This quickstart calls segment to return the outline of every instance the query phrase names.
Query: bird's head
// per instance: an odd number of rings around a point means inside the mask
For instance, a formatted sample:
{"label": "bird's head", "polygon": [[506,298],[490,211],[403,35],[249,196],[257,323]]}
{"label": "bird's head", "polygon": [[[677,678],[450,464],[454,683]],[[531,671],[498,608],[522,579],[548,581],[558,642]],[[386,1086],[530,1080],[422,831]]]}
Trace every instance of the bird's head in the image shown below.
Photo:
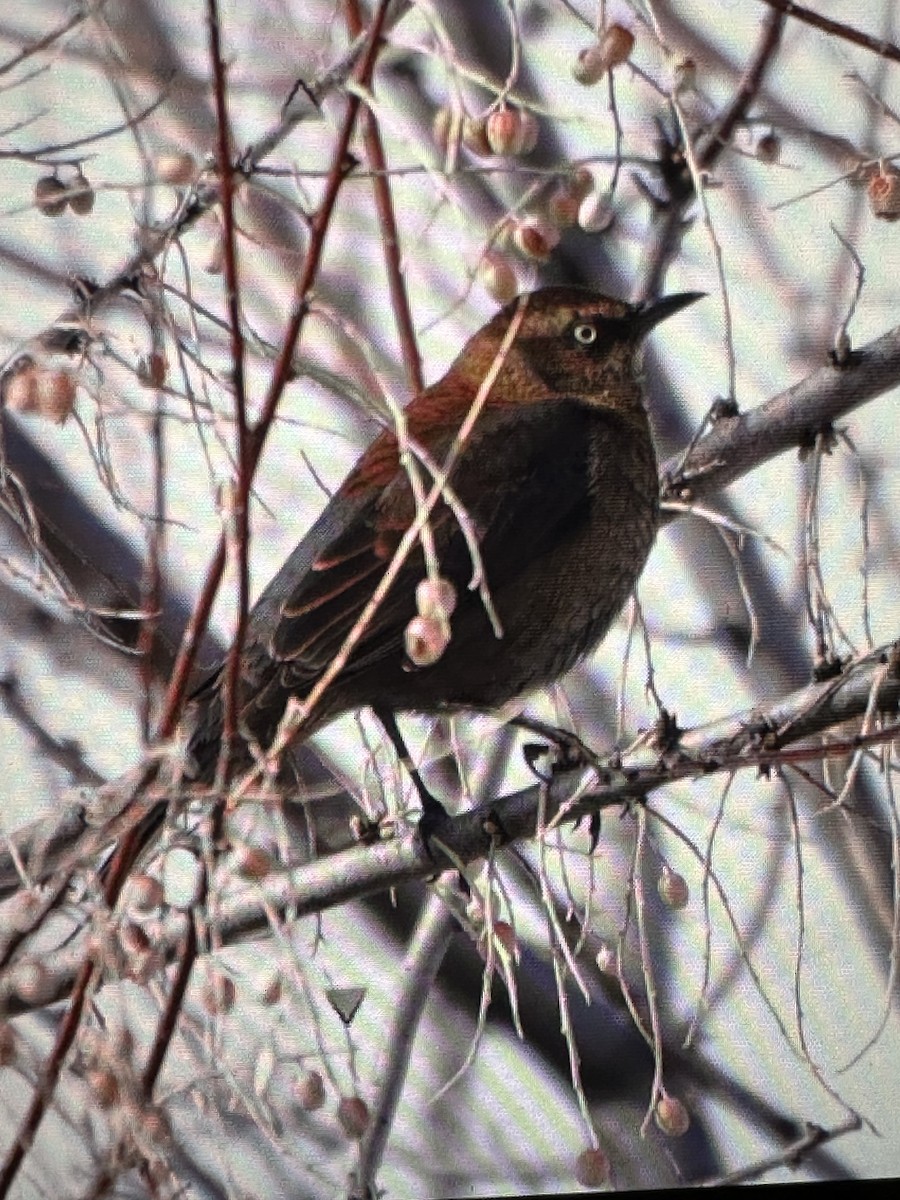
{"label": "bird's head", "polygon": [[455,365],[475,386],[488,373],[512,321],[524,304],[524,313],[515,339],[491,392],[491,404],[518,403],[544,400],[553,395],[581,398],[589,403],[615,408],[632,406],[640,397],[635,382],[638,349],[646,335],[660,322],[702,297],[703,293],[679,293],[652,303],[635,305],[585,289],[568,286],[546,287],[508,303],[468,344]]}

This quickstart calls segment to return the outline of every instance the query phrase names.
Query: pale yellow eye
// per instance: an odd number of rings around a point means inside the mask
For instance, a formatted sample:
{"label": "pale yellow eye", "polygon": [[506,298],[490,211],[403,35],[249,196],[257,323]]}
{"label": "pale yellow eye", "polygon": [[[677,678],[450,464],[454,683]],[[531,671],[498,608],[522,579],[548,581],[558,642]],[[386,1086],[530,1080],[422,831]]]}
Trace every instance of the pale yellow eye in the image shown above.
{"label": "pale yellow eye", "polygon": [[573,331],[573,335],[576,341],[583,346],[588,346],[594,343],[598,336],[596,328],[592,325],[588,323],[583,323],[575,326]]}

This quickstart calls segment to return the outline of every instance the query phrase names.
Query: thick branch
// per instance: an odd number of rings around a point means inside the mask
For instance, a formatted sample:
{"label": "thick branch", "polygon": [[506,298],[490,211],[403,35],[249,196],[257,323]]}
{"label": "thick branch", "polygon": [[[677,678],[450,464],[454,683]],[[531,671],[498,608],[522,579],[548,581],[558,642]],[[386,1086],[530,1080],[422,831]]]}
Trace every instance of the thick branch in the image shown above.
{"label": "thick branch", "polygon": [[[372,845],[361,845],[268,877],[249,892],[225,891],[232,876],[226,862],[218,913],[221,945],[264,934],[268,928],[264,908],[297,919],[413,880],[432,877],[439,868],[473,862],[499,846],[539,835],[539,812],[547,822],[574,822],[587,815],[639,800],[675,781],[746,769],[761,770],[792,762],[820,760],[829,752],[844,754],[898,734],[896,728],[853,737],[824,749],[818,735],[870,710],[895,716],[900,706],[900,671],[896,643],[869,654],[834,680],[810,685],[764,709],[743,710],[720,721],[680,733],[676,748],[663,754],[649,742],[617,766],[556,770],[548,781],[509,796],[484,802],[450,820],[434,835],[430,854],[415,831]],[[43,1004],[65,998],[85,953],[80,937],[58,951],[40,956],[49,977]],[[6,1009],[12,1014],[31,1008],[16,997],[16,964],[11,965],[4,982],[9,992]],[[157,944],[172,959],[184,931],[180,916]]]}
{"label": "thick branch", "polygon": [[723,419],[684,456],[674,455],[661,466],[664,499],[700,499],[725,487],[782,452],[795,447],[813,447],[817,434],[867,401],[900,384],[900,328],[896,328],[858,351],[849,367],[824,366],[770,400],[735,417]]}

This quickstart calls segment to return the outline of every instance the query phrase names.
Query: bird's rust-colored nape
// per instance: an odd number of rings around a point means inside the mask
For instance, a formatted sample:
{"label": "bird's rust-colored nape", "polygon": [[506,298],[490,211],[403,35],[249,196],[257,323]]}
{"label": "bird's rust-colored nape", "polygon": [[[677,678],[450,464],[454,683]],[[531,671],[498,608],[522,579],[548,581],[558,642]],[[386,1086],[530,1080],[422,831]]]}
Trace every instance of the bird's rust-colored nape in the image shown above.
{"label": "bird's rust-colored nape", "polygon": [[[623,365],[628,359],[628,343],[633,340],[627,318],[636,310],[628,303],[578,288],[561,286],[542,289],[508,304],[467,344],[441,383],[454,379],[476,390],[495,360],[520,300],[528,301],[521,325],[487,401],[487,406],[511,406],[540,402],[563,388],[565,394],[589,397],[595,390],[597,363],[609,367],[609,352],[621,345]],[[594,328],[597,337],[593,344],[575,339],[575,329]],[[623,377],[631,372],[623,369]]]}
{"label": "bird's rust-colored nape", "polygon": [[[523,295],[505,306],[468,341],[444,377],[425,390],[405,410],[408,437],[420,444],[449,441],[457,433],[478,391],[497,360],[514,316],[524,306],[522,321],[484,404],[485,410],[517,408],[546,402],[555,396],[574,397],[629,413],[640,409],[641,391],[635,375],[634,349],[644,334],[638,317],[646,309],[581,288],[558,286]],[[400,469],[398,441],[394,431],[385,429],[344,483],[349,495],[373,486],[386,487]]]}

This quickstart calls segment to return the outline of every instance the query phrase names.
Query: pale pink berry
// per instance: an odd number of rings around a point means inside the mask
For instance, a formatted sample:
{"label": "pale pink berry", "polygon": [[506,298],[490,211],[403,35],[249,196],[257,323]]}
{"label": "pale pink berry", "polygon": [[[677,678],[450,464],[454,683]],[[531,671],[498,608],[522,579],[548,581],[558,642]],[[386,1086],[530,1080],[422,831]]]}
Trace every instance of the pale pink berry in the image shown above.
{"label": "pale pink berry", "polygon": [[155,161],[156,178],[161,182],[173,185],[187,186],[196,179],[198,172],[197,165],[192,155],[186,152],[175,152],[158,156]]}
{"label": "pale pink berry", "polygon": [[463,120],[461,137],[464,145],[469,151],[479,157],[488,157],[493,153],[487,135],[485,118],[477,118],[467,115]]}
{"label": "pale pink berry", "polygon": [[656,1123],[663,1132],[669,1136],[676,1137],[684,1136],[690,1126],[690,1117],[683,1103],[675,1097],[664,1094],[657,1103],[655,1114]]}
{"label": "pale pink berry", "polygon": [[599,43],[594,43],[579,51],[575,63],[572,68],[572,73],[575,80],[584,86],[590,86],[598,82],[605,73],[607,65]]}
{"label": "pale pink berry", "polygon": [[539,217],[533,217],[515,223],[512,230],[512,241],[516,249],[526,257],[541,262],[546,262],[559,242],[561,233],[550,222]]}
{"label": "pale pink berry", "polygon": [[417,616],[410,621],[404,633],[404,643],[407,656],[414,666],[430,666],[441,658],[449,642],[449,634],[445,623],[433,617]]}
{"label": "pale pink berry", "polygon": [[371,1118],[368,1107],[359,1096],[343,1097],[338,1105],[337,1117],[347,1137],[356,1140],[360,1140],[368,1128]]}
{"label": "pale pink berry", "polygon": [[602,942],[596,956],[596,963],[599,969],[605,974],[618,975],[617,958],[616,950],[607,942]]}
{"label": "pale pink berry", "polygon": [[900,217],[900,171],[888,164],[883,164],[868,183],[867,191],[871,210],[876,217],[889,220],[894,220]]}
{"label": "pale pink berry", "polygon": [[433,617],[446,619],[450,617],[455,609],[457,599],[455,586],[448,580],[440,576],[434,579],[426,578],[419,583],[416,590],[416,604],[419,615],[426,618]]}
{"label": "pale pink berry", "polygon": [[62,425],[74,409],[77,387],[74,378],[67,371],[47,369],[30,364],[10,378],[6,385],[4,397],[5,406],[12,410],[24,413],[32,413]]}
{"label": "pale pink berry", "polygon": [[498,251],[490,250],[485,253],[478,267],[478,278],[487,293],[500,304],[509,303],[518,294],[519,286],[515,271],[508,258]]}
{"label": "pale pink berry", "polygon": [[622,25],[613,24],[603,31],[597,42],[580,51],[573,69],[573,74],[576,81],[586,86],[597,83],[607,71],[627,61],[633,49],[635,40],[633,33]]}
{"label": "pale pink berry", "polygon": [[660,897],[667,906],[674,909],[682,909],[687,906],[690,896],[688,885],[684,877],[667,866],[664,866],[657,881],[657,887]]}
{"label": "pale pink berry", "polygon": [[608,1182],[610,1174],[610,1165],[608,1157],[604,1151],[598,1147],[583,1150],[576,1160],[575,1169],[575,1176],[579,1184],[587,1188],[598,1188],[603,1186]]}
{"label": "pale pink berry", "polygon": [[491,150],[494,154],[502,156],[515,156],[521,152],[522,147],[520,113],[512,107],[503,106],[490,113],[486,120],[486,135]]}
{"label": "pale pink berry", "polygon": [[66,196],[67,188],[59,179],[52,175],[41,177],[36,181],[33,194],[35,204],[39,211],[48,217],[55,217],[60,215],[64,212],[68,202]]}
{"label": "pale pink berry", "polygon": [[607,201],[603,192],[598,189],[593,189],[582,199],[578,212],[578,224],[585,232],[594,233],[603,232],[610,227],[614,218],[614,212]]}
{"label": "pale pink berry", "polygon": [[140,912],[150,912],[162,905],[164,901],[164,891],[161,881],[152,875],[143,873],[132,876],[129,882],[127,896],[129,902],[133,908]]}

